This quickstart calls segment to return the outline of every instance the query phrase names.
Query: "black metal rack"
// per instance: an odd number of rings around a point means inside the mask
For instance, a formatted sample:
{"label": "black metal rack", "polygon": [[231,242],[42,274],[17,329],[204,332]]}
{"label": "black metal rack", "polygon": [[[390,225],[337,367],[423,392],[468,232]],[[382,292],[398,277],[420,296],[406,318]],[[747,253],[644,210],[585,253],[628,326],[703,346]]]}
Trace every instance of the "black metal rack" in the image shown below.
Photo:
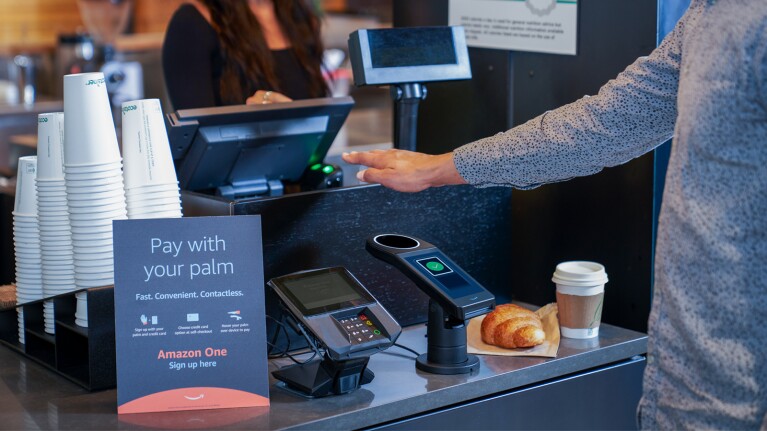
{"label": "black metal rack", "polygon": [[[0,309],[0,344],[3,344],[90,391],[112,388],[116,386],[115,328],[114,315],[114,298],[112,285],[68,293],[6,309]],[[83,291],[87,293],[88,328],[84,328],[75,324],[76,299],[75,294]],[[44,302],[48,300],[54,300],[55,335],[44,332]],[[25,344],[19,343],[17,311],[18,307],[23,309]]]}

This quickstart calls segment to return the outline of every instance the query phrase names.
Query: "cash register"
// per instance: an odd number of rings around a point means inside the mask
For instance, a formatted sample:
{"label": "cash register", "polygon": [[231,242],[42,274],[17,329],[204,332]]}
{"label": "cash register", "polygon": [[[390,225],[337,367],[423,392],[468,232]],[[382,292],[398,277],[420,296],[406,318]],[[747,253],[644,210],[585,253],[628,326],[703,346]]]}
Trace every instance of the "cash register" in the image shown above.
{"label": "cash register", "polygon": [[180,187],[185,190],[218,195],[232,200],[264,196],[277,196],[283,194],[286,184],[298,185],[301,191],[341,186],[343,172],[337,167],[323,163],[324,158],[347,117],[354,103],[351,97],[319,98],[264,105],[240,105],[181,110],[166,115],[166,125]]}

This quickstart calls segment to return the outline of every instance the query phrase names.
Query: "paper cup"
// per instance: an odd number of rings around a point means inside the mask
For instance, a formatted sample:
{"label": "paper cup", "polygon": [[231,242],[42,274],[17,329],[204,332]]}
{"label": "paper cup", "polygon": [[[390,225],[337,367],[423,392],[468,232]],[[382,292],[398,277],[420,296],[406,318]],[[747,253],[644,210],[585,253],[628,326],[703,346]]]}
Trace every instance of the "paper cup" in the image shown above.
{"label": "paper cup", "polygon": [[112,172],[122,169],[122,159],[108,163],[78,164],[80,165],[65,165],[64,170],[66,174],[83,174],[87,173]]}
{"label": "paper cup", "polygon": [[70,207],[70,220],[101,219],[107,220],[114,216],[119,216],[125,213],[126,209],[125,203],[121,200],[117,200],[117,201],[109,204],[83,207],[78,207],[76,206]]}
{"label": "paper cup", "polygon": [[556,268],[552,280],[556,285],[556,294],[561,335],[568,338],[584,339],[598,337],[604,298],[604,286],[608,279],[603,265],[593,262],[581,261],[561,262]]}
{"label": "paper cup", "polygon": [[[95,198],[84,200],[70,200],[68,204],[70,210],[84,208],[94,208],[99,209],[103,207],[108,207],[112,205],[125,205],[125,197],[121,194],[114,194],[110,196],[99,198],[93,197]],[[103,212],[102,210],[97,212]]]}
{"label": "paper cup", "polygon": [[106,84],[103,73],[98,72],[69,75],[64,75],[64,96],[65,130],[64,164],[75,166],[113,163],[120,160],[120,155],[110,103],[108,98]]}
{"label": "paper cup", "polygon": [[38,179],[64,180],[63,165],[64,114],[61,112],[56,113],[46,113],[38,115],[38,141],[37,146],[38,168]]}
{"label": "paper cup", "polygon": [[106,219],[84,220],[70,219],[71,227],[73,232],[77,229],[90,229],[88,228],[99,229],[106,228],[111,230],[112,223],[113,219]]}
{"label": "paper cup", "polygon": [[24,308],[21,307],[17,308],[17,310],[18,318],[17,316],[18,326],[18,331],[19,343],[21,344],[25,344],[25,331],[24,324],[23,309]]}
{"label": "paper cup", "polygon": [[66,186],[64,181],[54,186],[47,186],[38,178],[36,181],[37,192],[39,196],[52,197],[57,197],[61,195],[65,195],[66,191]]}
{"label": "paper cup", "polygon": [[43,305],[44,307],[44,331],[50,334],[54,334],[54,301],[45,301]]}
{"label": "paper cup", "polygon": [[113,240],[113,234],[110,230],[106,232],[94,232],[78,234],[72,233],[72,241],[83,241],[106,240]]}
{"label": "paper cup", "polygon": [[121,176],[113,175],[107,177],[101,178],[81,179],[83,178],[72,178],[66,174],[66,179],[67,193],[73,193],[89,191],[103,191],[123,188],[123,179]]}
{"label": "paper cup", "polygon": [[102,255],[93,258],[93,260],[82,258],[82,259],[75,255],[74,266],[76,279],[84,273],[92,274],[99,272],[111,276],[113,272],[114,263],[114,259],[108,255]]}
{"label": "paper cup", "polygon": [[37,156],[25,156],[18,159],[18,167],[16,189],[16,194],[14,208],[14,214],[36,216],[37,212],[37,199],[35,182],[37,169]]}
{"label": "paper cup", "polygon": [[109,286],[114,284],[114,276],[109,276],[111,277],[106,277],[99,279],[80,280],[80,279],[77,280],[77,284],[78,288],[95,288],[100,287]]}
{"label": "paper cup", "polygon": [[133,213],[129,214],[129,219],[152,219],[175,218],[181,218],[184,216],[180,210],[176,210],[174,211],[153,212],[141,213]]}
{"label": "paper cup", "polygon": [[158,184],[164,184],[177,181],[176,174],[159,99],[144,99],[122,103],[122,143],[124,163],[124,175],[126,188],[130,188]]}
{"label": "paper cup", "polygon": [[151,185],[138,186],[134,187],[125,187],[126,195],[154,193],[155,192],[175,191],[179,191],[179,185],[178,181],[171,181],[173,182],[163,183],[164,184],[159,183]]}
{"label": "paper cup", "polygon": [[84,257],[84,255],[89,255],[98,256],[107,253],[111,254],[113,251],[113,245],[99,246],[100,247],[90,246],[80,246],[74,241],[74,253],[75,265],[80,261],[90,259],[90,257]]}
{"label": "paper cup", "polygon": [[79,181],[100,181],[118,176],[122,177],[122,169],[118,168],[114,169],[96,172],[82,173],[71,172],[71,170],[66,170],[65,178],[70,181],[76,180]]}
{"label": "paper cup", "polygon": [[179,210],[181,209],[181,204],[180,200],[176,198],[177,199],[160,200],[154,201],[156,202],[128,205],[128,210],[134,212],[168,211]]}
{"label": "paper cup", "polygon": [[[87,292],[79,292],[75,294],[77,300],[76,304],[75,323],[79,326],[84,327],[88,327],[87,298]],[[97,286],[91,286],[94,287],[99,287]]]}
{"label": "paper cup", "polygon": [[111,223],[107,225],[98,226],[80,227],[72,227],[71,230],[72,234],[78,234],[101,233],[112,233],[112,225]]}

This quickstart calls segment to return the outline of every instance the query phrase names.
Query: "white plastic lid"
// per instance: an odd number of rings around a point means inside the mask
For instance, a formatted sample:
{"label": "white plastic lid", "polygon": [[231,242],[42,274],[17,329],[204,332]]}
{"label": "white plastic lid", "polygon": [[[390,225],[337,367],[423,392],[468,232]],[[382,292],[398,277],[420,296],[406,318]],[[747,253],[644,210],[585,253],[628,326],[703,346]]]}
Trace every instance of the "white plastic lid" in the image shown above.
{"label": "white plastic lid", "polygon": [[566,285],[578,287],[587,287],[599,285],[603,285],[607,283],[608,279],[604,266],[596,262],[582,261],[571,261],[558,264],[552,278],[553,282],[560,285]]}

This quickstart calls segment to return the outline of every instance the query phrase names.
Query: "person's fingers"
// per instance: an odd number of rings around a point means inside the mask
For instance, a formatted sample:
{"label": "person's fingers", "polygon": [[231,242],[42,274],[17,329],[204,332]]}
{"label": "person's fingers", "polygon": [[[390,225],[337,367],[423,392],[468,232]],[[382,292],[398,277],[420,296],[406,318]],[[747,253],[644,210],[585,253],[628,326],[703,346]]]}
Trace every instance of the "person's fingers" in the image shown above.
{"label": "person's fingers", "polygon": [[392,153],[384,150],[372,150],[374,151],[362,152],[354,152],[342,154],[342,159],[348,163],[362,165],[380,169],[382,168],[391,167],[392,157],[391,159]]}
{"label": "person's fingers", "polygon": [[283,103],[292,101],[293,99],[290,98],[280,93],[272,92],[269,98],[269,101],[273,103]]}
{"label": "person's fingers", "polygon": [[428,187],[428,186],[419,182],[404,178],[393,169],[380,169],[370,168],[358,172],[357,177],[360,181],[371,183],[377,183],[394,190],[402,192],[416,192],[421,191]]}
{"label": "person's fingers", "polygon": [[361,181],[373,183],[378,183],[383,184],[388,186],[392,177],[393,170],[389,169],[383,169],[369,168],[358,172],[358,177]]}
{"label": "person's fingers", "polygon": [[261,104],[280,103],[289,102],[293,100],[285,95],[277,92],[261,90],[257,90],[252,96],[246,99],[246,104],[250,105],[255,104]]}

